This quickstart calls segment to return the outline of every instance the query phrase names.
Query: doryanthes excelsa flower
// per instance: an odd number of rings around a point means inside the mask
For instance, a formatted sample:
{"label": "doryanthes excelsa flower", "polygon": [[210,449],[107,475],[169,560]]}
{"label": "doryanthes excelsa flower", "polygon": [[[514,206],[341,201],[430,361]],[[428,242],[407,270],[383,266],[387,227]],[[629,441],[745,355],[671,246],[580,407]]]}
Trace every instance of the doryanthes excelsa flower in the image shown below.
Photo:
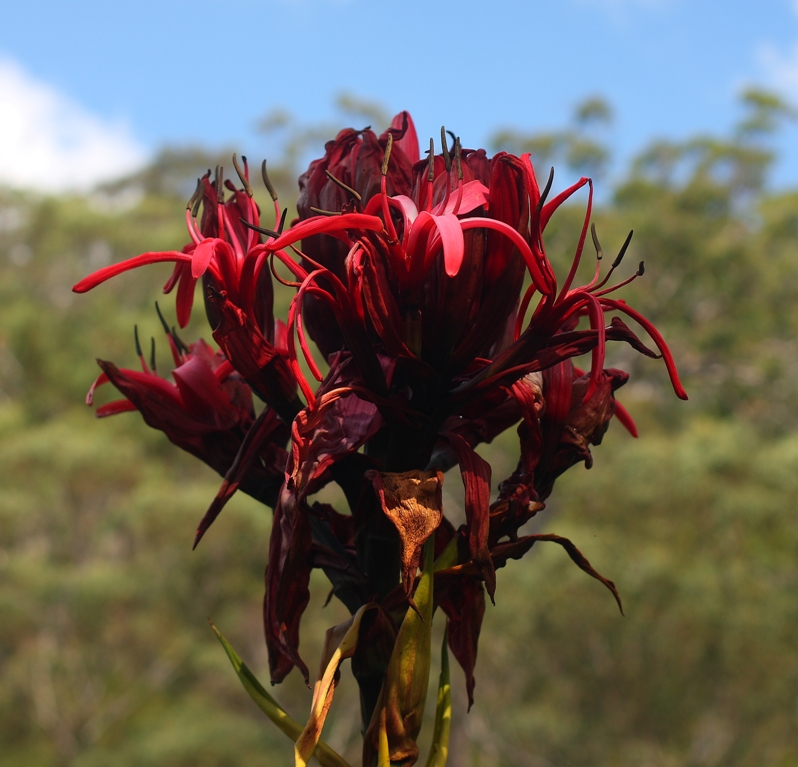
{"label": "doryanthes excelsa flower", "polygon": [[[277,423],[290,431],[280,490],[269,502],[275,509],[266,577],[264,621],[272,680],[279,683],[295,665],[308,675],[299,651],[299,623],[309,599],[310,571],[315,567],[325,571],[336,595],[358,619],[364,640],[353,652],[353,670],[360,686],[365,743],[363,764],[372,765],[384,736],[393,762],[412,765],[423,698],[386,691],[394,646],[407,611],[428,609],[416,603],[419,567],[431,546],[435,555],[434,602],[447,616],[449,646],[464,669],[470,699],[486,593],[493,599],[497,569],[543,540],[559,543],[578,566],[618,594],[613,583],[597,573],[571,541],[553,534],[522,534],[522,525],[542,510],[558,476],[577,463],[592,464],[591,446],[599,444],[614,416],[636,436],[632,418],[614,399],[628,374],[604,366],[607,341],[622,341],[646,356],[663,359],[677,397],[686,398],[667,344],[649,321],[614,293],[644,272],[642,263],[625,279],[612,283],[630,244],[630,234],[606,271],[598,238],[590,226],[593,186],[587,177],[552,195],[553,171],[541,190],[529,157],[464,149],[459,138],[442,130],[438,154],[432,140],[423,160],[411,116],[403,111],[380,136],[370,130],[342,130],[301,178],[297,220],[288,228],[264,168],[264,180],[275,204],[272,228],[263,227],[245,166],[239,173],[243,189],[205,175],[185,214],[191,241],[181,252],[148,253],[92,274],[74,288],[80,293],[127,269],[163,260],[176,263],[167,290],[177,287],[178,321],[187,322],[196,283],[201,281],[221,365],[237,373],[266,403],[271,425],[253,420],[227,473],[226,482],[200,528],[204,532],[232,491],[264,468],[262,450],[279,443]],[[579,190],[587,191],[587,207],[569,272],[559,281],[545,251],[544,234],[552,215]],[[474,449],[517,423],[520,443],[518,467],[491,499],[491,465]],[[465,489],[465,522],[456,529],[443,509],[441,488],[447,472],[457,466]],[[149,420],[181,446],[195,426],[184,420],[187,402],[163,395],[164,413],[173,407],[176,419]],[[273,319],[273,278],[295,291],[285,326]],[[340,485],[349,507],[346,513],[312,497],[330,481]],[[592,277],[580,286],[577,276],[589,232],[597,255]],[[578,370],[572,360],[590,354],[589,370]],[[643,341],[623,320],[632,319],[650,339]],[[144,408],[114,378],[105,372],[143,414]],[[182,362],[173,373],[180,390]],[[302,359],[317,384],[303,374]],[[413,677],[413,690],[427,684]]]}
{"label": "doryanthes excelsa flower", "polygon": [[177,446],[197,457],[227,479],[222,490],[198,529],[197,541],[238,486],[253,497],[272,506],[276,503],[287,455],[284,449],[289,430],[272,409],[266,408],[256,419],[250,388],[223,355],[213,351],[202,339],[186,347],[174,331],[170,330],[159,310],[159,316],[163,322],[174,364],[171,374],[174,383],[159,376],[156,367],[154,338],[149,364],[142,352],[136,329],[136,345],[141,367],[140,371],[119,368],[111,362],[97,359],[102,372],[87,393],[86,403],[93,406],[96,388],[111,382],[125,397],[97,407],[97,416],[101,418],[129,411],[138,411],[148,425],[163,432]]}

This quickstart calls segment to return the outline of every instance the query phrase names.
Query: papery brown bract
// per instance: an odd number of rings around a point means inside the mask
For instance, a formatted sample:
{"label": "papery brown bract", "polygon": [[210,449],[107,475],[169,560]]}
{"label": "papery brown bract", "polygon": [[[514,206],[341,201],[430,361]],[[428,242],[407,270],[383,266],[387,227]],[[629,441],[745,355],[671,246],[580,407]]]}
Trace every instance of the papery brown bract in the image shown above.
{"label": "papery brown bract", "polygon": [[427,472],[412,470],[408,472],[392,473],[368,472],[366,476],[371,480],[383,511],[396,526],[402,545],[402,582],[409,599],[424,544],[441,523],[443,512],[442,491],[443,473],[439,471]]}

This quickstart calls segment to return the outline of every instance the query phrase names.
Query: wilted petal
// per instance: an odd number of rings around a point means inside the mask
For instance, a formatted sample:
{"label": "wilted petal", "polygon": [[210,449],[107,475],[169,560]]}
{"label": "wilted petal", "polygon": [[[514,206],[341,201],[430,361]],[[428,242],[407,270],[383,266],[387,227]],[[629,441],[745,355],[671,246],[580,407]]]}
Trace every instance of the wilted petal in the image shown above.
{"label": "wilted petal", "polygon": [[440,604],[448,619],[448,638],[449,646],[465,673],[467,691],[470,709],[474,701],[474,672],[477,655],[479,637],[485,610],[485,592],[482,584],[478,579],[465,577],[452,586]]}
{"label": "wilted petal", "polygon": [[446,437],[456,452],[465,489],[465,507],[467,519],[469,548],[473,559],[480,569],[485,580],[488,593],[493,601],[496,585],[494,568],[488,548],[488,543],[490,524],[490,496],[491,466],[475,452],[460,435],[451,433],[442,436]]}
{"label": "wilted petal", "polygon": [[384,512],[396,526],[402,543],[402,579],[406,594],[410,596],[424,543],[440,524],[443,515],[442,494],[443,474],[439,471],[412,471],[400,473],[369,472],[367,475],[371,480]]}
{"label": "wilted petal", "polygon": [[290,472],[292,490],[302,499],[316,490],[318,481],[333,463],[356,451],[378,431],[382,424],[382,419],[375,404],[364,400],[353,393],[333,400],[315,410],[305,409],[298,414],[292,426],[293,444],[292,462]]}
{"label": "wilted petal", "polygon": [[309,587],[311,568],[311,550],[312,540],[307,515],[299,510],[292,495],[283,492],[274,513],[269,552],[269,560],[266,571],[266,590],[264,600],[264,625],[272,683],[280,683],[295,666],[299,668],[308,684],[309,678],[308,669],[299,655],[299,628],[302,616],[310,598]]}

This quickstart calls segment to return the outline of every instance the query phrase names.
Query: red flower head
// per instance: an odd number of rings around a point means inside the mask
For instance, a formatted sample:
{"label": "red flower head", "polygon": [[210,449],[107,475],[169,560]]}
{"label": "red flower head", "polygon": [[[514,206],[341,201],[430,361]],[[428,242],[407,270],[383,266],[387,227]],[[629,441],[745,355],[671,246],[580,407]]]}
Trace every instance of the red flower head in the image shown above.
{"label": "red flower head", "polygon": [[[652,324],[613,293],[643,273],[642,263],[628,279],[609,285],[628,248],[631,234],[603,277],[600,244],[592,231],[598,258],[592,280],[576,287],[592,206],[592,182],[586,177],[550,198],[553,171],[541,192],[529,157],[464,149],[459,139],[441,130],[441,152],[422,159],[412,119],[403,111],[385,132],[343,130],[300,179],[299,218],[287,231],[264,167],[264,178],[275,205],[275,230],[262,228],[246,170],[239,171],[243,190],[205,175],[187,209],[190,244],[181,252],[149,253],[95,273],[74,287],[80,293],[123,271],[149,262],[174,261],[179,323],[186,323],[196,282],[201,278],[218,354],[199,344],[175,359],[174,386],[148,372],[132,373],[103,362],[105,374],[128,398],[124,404],[105,406],[107,413],[134,407],[171,439],[227,475],[222,490],[200,526],[200,536],[236,487],[268,486],[275,512],[263,614],[273,682],[281,680],[295,665],[308,675],[299,653],[299,627],[313,566],[324,570],[340,599],[362,623],[368,646],[353,649],[353,669],[360,685],[366,743],[363,763],[372,764],[385,734],[392,760],[411,764],[417,756],[416,738],[426,679],[398,680],[400,643],[419,640],[423,630],[404,629],[413,610],[431,619],[432,601],[447,614],[449,645],[465,671],[470,698],[486,592],[493,598],[497,569],[543,540],[560,543],[578,566],[616,592],[570,541],[552,534],[519,535],[521,527],[544,506],[558,476],[577,463],[593,464],[589,446],[599,444],[614,415],[636,436],[632,420],[614,398],[628,374],[603,367],[607,341],[623,341],[646,356],[663,358],[677,396],[686,398],[668,347]],[[571,269],[560,284],[545,251],[544,231],[556,210],[584,187],[589,196]],[[474,449],[519,422],[520,461],[491,504],[491,466]],[[445,473],[457,465],[465,490],[465,523],[456,530],[446,516],[442,492]],[[292,277],[276,279],[295,290],[285,327],[273,319],[273,277],[278,266]],[[340,485],[350,508],[346,514],[311,498],[330,481]],[[268,404],[255,420],[246,383]],[[651,349],[622,320],[632,318],[650,337]],[[323,374],[306,335],[315,340],[329,369]],[[590,353],[590,371],[576,370],[572,359]],[[302,372],[301,357],[319,385],[314,387]],[[278,494],[271,482],[279,466],[283,482]],[[281,450],[289,427],[290,447]]]}

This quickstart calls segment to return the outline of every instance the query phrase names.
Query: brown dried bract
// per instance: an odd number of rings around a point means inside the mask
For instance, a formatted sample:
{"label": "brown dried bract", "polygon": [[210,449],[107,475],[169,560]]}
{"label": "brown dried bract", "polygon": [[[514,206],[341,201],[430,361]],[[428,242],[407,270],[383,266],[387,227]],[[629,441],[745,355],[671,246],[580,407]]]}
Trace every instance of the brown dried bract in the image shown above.
{"label": "brown dried bract", "polygon": [[402,544],[402,581],[406,594],[410,595],[420,560],[423,544],[439,525],[443,517],[442,500],[443,473],[439,471],[428,471],[412,470],[407,472],[391,473],[369,472],[369,476],[385,513],[391,520],[399,533]]}

